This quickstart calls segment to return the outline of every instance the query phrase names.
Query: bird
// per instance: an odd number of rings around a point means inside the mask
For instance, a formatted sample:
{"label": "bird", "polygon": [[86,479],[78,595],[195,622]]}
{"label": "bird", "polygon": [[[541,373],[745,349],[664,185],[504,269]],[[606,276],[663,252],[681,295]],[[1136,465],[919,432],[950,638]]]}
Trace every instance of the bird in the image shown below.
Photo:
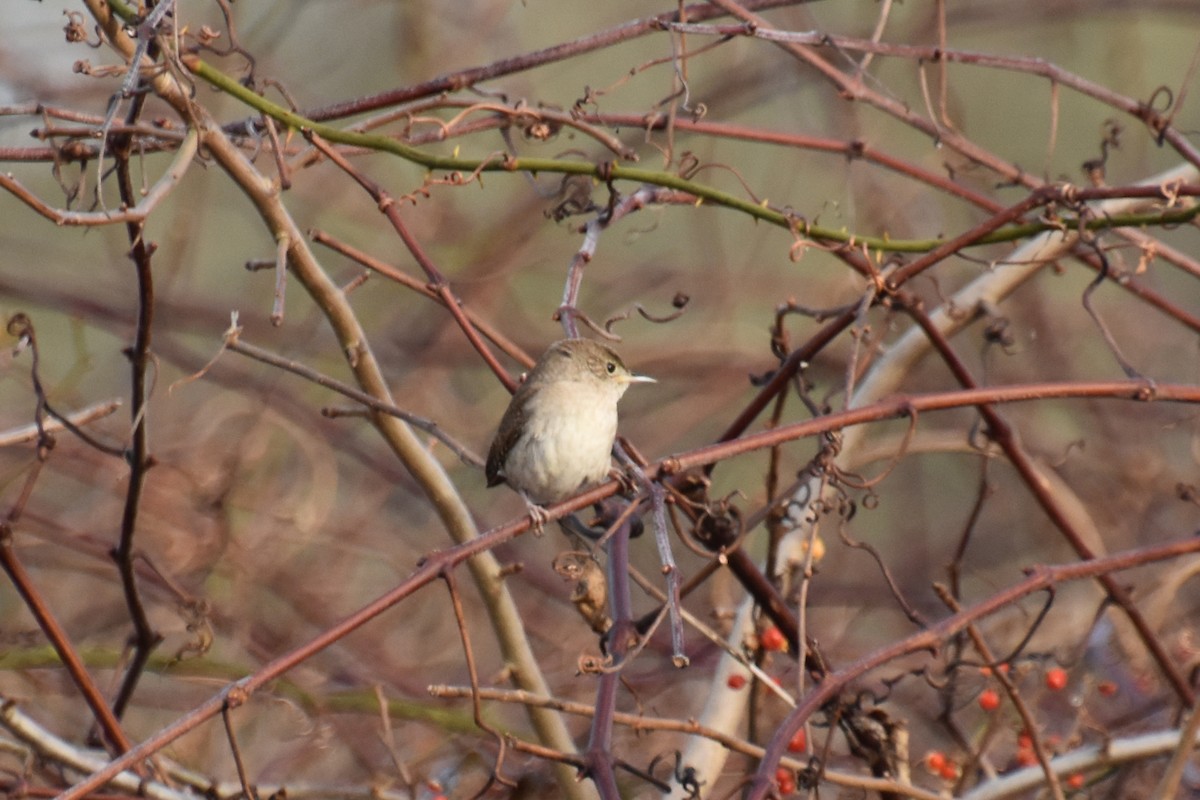
{"label": "bird", "polygon": [[485,470],[488,488],[505,482],[525,500],[534,531],[540,532],[548,518],[544,505],[562,501],[604,478],[610,473],[612,448],[618,424],[617,403],[631,384],[655,382],[653,378],[632,373],[613,349],[599,342],[578,338],[556,341],[548,347],[511,398],[489,450]]}

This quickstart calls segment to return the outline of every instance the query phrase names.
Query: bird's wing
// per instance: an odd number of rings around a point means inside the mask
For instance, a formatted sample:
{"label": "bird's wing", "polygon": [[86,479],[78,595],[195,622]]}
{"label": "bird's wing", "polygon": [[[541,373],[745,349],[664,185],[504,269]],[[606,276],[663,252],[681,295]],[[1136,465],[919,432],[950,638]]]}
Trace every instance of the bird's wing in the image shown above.
{"label": "bird's wing", "polygon": [[519,418],[525,416],[525,407],[533,393],[527,390],[527,385],[521,385],[506,411],[499,426],[498,431],[490,447],[485,468],[485,473],[488,487],[493,487],[504,481],[503,468],[507,456],[521,436],[523,425],[519,423]]}

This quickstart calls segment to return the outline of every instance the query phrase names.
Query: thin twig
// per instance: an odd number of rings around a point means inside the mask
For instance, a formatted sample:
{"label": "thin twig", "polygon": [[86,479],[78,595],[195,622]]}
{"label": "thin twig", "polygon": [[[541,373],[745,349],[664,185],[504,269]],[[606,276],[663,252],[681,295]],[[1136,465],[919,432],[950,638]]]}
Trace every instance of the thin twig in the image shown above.
{"label": "thin twig", "polygon": [[[99,402],[75,412],[63,414],[73,426],[81,427],[112,414],[123,404],[119,397],[105,401]],[[39,438],[39,427],[35,422],[27,425],[0,432],[0,447],[7,447],[34,441]],[[53,417],[41,425],[41,432],[49,434],[65,429],[64,423]]]}
{"label": "thin twig", "polygon": [[503,774],[506,751],[506,737],[484,719],[479,693],[479,679],[465,615],[452,570],[447,569],[441,575],[449,593],[470,682],[472,689],[472,709],[474,721],[479,728],[490,734],[497,743],[498,751],[495,763],[488,780],[475,794],[475,798],[482,797],[495,783],[513,790],[517,784]]}
{"label": "thin twig", "polygon": [[[129,256],[134,265],[137,289],[137,317],[133,343],[126,352],[130,363],[130,389],[131,439],[125,455],[130,471],[122,514],[120,536],[113,554],[121,579],[123,593],[133,626],[133,655],[126,669],[113,706],[115,715],[121,717],[131,701],[138,682],[154,649],[163,638],[152,626],[144,604],[134,567],[135,537],[147,473],[154,463],[149,448],[148,418],[153,366],[151,352],[155,302],[152,256],[156,247],[145,240],[145,230],[142,222],[131,220],[126,223],[126,231],[130,244]],[[120,198],[125,207],[135,206],[137,193],[132,180],[130,168],[133,141],[127,136],[119,136],[112,149]],[[145,105],[146,93],[136,96],[125,119],[128,125],[137,120]],[[146,33],[148,45],[153,25],[149,23],[140,30]],[[161,12],[175,4],[163,2],[154,11]]]}
{"label": "thin twig", "polygon": [[375,411],[393,416],[431,435],[444,444],[465,463],[473,467],[482,468],[484,463],[481,457],[449,435],[434,421],[412,414],[390,404],[383,402],[360,390],[329,377],[299,362],[278,356],[263,349],[243,342],[237,333],[227,333],[223,344],[223,348],[295,374],[354,400]]}
{"label": "thin twig", "polygon": [[464,312],[460,301],[451,291],[449,284],[442,271],[436,267],[401,218],[394,198],[377,183],[366,176],[316,134],[310,131],[305,134],[310,142],[369,193],[428,277],[435,291],[440,297],[444,306],[459,325],[468,340],[493,372],[510,392],[515,391],[517,383],[498,362]]}

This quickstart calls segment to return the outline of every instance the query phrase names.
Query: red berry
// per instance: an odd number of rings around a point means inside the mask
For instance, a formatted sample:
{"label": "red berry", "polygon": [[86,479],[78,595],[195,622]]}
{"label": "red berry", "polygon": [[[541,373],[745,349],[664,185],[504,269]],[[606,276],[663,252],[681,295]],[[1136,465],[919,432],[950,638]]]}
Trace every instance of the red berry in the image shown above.
{"label": "red berry", "polygon": [[1045,677],[1045,684],[1048,689],[1052,691],[1059,691],[1067,686],[1068,678],[1067,671],[1060,667],[1054,667],[1047,671]]}
{"label": "red berry", "polygon": [[777,768],[775,775],[775,779],[777,783],[780,783],[793,780],[792,772],[787,768],[782,766]]}
{"label": "red berry", "polygon": [[787,780],[778,782],[778,787],[782,795],[792,794],[796,788],[795,780],[788,778]]}
{"label": "red berry", "polygon": [[978,696],[978,703],[981,709],[987,712],[995,711],[1000,705],[1000,696],[994,689],[986,689]]}
{"label": "red berry", "polygon": [[805,729],[801,727],[790,740],[787,746],[788,751],[794,753],[800,753],[805,751],[807,746],[806,733]]}
{"label": "red berry", "polygon": [[741,690],[747,683],[747,678],[741,674],[736,673],[730,675],[727,680],[727,685],[730,689],[737,690]]}
{"label": "red berry", "polygon": [[1081,773],[1074,773],[1067,778],[1067,785],[1070,789],[1077,790],[1083,788],[1085,784],[1085,776]]}
{"label": "red berry", "polygon": [[952,761],[947,761],[939,771],[940,777],[947,781],[955,780],[958,776],[958,766]]}
{"label": "red berry", "polygon": [[765,629],[760,636],[761,645],[764,650],[782,652],[786,651],[787,647],[787,640],[777,626],[772,625]]}
{"label": "red berry", "polygon": [[1102,696],[1107,697],[1115,696],[1118,692],[1118,685],[1112,681],[1103,681],[1097,684],[1097,690]]}
{"label": "red berry", "polygon": [[924,760],[926,768],[931,774],[939,774],[945,766],[947,762],[947,757],[940,751],[934,750],[927,753]]}
{"label": "red berry", "polygon": [[1034,751],[1030,748],[1023,748],[1018,750],[1016,757],[1016,763],[1022,767],[1029,767],[1037,764],[1038,760]]}

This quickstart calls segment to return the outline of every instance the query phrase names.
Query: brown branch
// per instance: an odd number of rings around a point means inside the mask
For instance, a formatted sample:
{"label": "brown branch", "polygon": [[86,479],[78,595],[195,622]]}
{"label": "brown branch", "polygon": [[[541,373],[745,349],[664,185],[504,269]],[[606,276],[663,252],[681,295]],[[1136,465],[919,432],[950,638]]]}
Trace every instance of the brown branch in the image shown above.
{"label": "brown branch", "polygon": [[[127,707],[154,648],[161,642],[162,636],[151,626],[139,588],[134,567],[135,548],[134,543],[138,517],[147,473],[155,462],[149,451],[148,422],[152,360],[150,350],[153,330],[155,297],[151,258],[156,246],[145,241],[142,221],[131,220],[126,223],[126,231],[131,246],[128,254],[134,265],[138,300],[134,341],[126,352],[131,368],[130,408],[132,435],[125,455],[130,471],[122,515],[119,541],[113,552],[126,604],[134,629],[132,640],[134,651],[113,704],[115,714],[120,718]],[[117,136],[112,149],[120,197],[124,207],[136,206],[137,196],[130,170],[132,152],[130,135]],[[145,93],[135,96],[126,120],[131,125],[141,113],[146,97]]]}
{"label": "brown branch", "polygon": [[[104,741],[117,753],[128,753],[134,745],[123,731],[118,720],[72,644],[68,635],[37,590],[33,581],[16,554],[13,545],[13,534],[10,521],[0,522],[0,563],[43,633],[51,644],[104,734]],[[138,761],[132,761],[126,766],[134,766]]]}
{"label": "brown branch", "polygon": [[[52,418],[39,425],[35,423],[0,432],[0,447],[6,447],[37,440],[42,433],[52,433],[67,428],[64,423]],[[123,404],[119,398],[94,404],[75,412],[64,415],[70,424],[79,427],[112,414]]]}
{"label": "brown branch", "polygon": [[240,747],[238,743],[232,720],[232,704],[226,704],[221,710],[222,720],[230,750],[233,757],[238,778],[244,797],[248,800],[258,800],[258,796],[249,779]]}
{"label": "brown branch", "polygon": [[60,226],[92,226],[119,223],[140,223],[167,198],[183,178],[196,152],[198,138],[193,130],[185,137],[171,166],[148,192],[142,193],[139,200],[123,202],[123,206],[120,210],[89,212],[59,210],[42,201],[10,174],[0,172],[0,188],[5,189],[40,215]]}
{"label": "brown branch", "polygon": [[[313,230],[309,232],[313,241],[326,246],[371,270],[432,300],[445,306],[445,299],[431,283],[420,281],[401,271],[392,265],[382,261],[344,242],[321,230]],[[527,369],[532,368],[535,360],[488,321],[481,318],[472,309],[463,307],[463,311],[473,327],[507,355]]]}
{"label": "brown branch", "polygon": [[452,607],[463,650],[464,657],[472,690],[472,706],[473,718],[477,726],[492,736],[498,747],[498,753],[488,781],[476,792],[475,797],[481,797],[496,783],[513,790],[517,784],[503,775],[503,769],[506,752],[506,739],[503,734],[485,721],[482,711],[478,673],[465,615],[452,568],[448,568],[440,574],[450,595]]}
{"label": "brown branch", "polygon": [[620,669],[637,636],[633,620],[629,575],[629,553],[630,523],[626,521],[619,524],[607,543],[609,616],[613,622],[606,635],[606,655],[618,669],[604,669],[597,680],[595,708],[588,744],[584,754],[586,774],[593,780],[602,800],[617,800],[621,797],[616,781],[615,769],[616,761],[612,748],[612,737],[616,704],[616,695],[621,675]]}
{"label": "brown branch", "polygon": [[1096,381],[1085,382],[1017,384],[967,390],[896,396],[880,402],[773,429],[746,435],[740,438],[706,446],[662,459],[659,463],[659,476],[671,476],[692,468],[712,464],[730,457],[770,447],[776,444],[864,423],[909,416],[913,411],[924,412],[974,406],[984,403],[1008,403],[1060,398],[1099,398],[1190,403],[1200,402],[1200,387],[1178,384],[1153,384],[1142,381]]}
{"label": "brown branch", "polygon": [[465,313],[458,298],[454,296],[444,275],[431,260],[401,218],[394,198],[379,185],[355,168],[340,154],[312,132],[305,132],[308,140],[339,167],[354,179],[376,202],[380,211],[384,214],[430,280],[433,288],[464,333],[470,343],[509,392],[515,391],[518,383],[498,362]]}
{"label": "brown branch", "polygon": [[[422,83],[309,111],[303,115],[316,121],[327,121],[360,114],[447,92],[456,91],[490,80],[610,47],[616,44],[660,31],[663,24],[683,19],[701,21],[725,15],[723,11],[707,3],[699,3],[682,8],[681,12],[668,12],[619,25],[603,31],[537,51],[497,61],[485,66],[475,67],[440,76]],[[807,0],[749,0],[744,5],[748,9],[760,10],[801,4]]]}

